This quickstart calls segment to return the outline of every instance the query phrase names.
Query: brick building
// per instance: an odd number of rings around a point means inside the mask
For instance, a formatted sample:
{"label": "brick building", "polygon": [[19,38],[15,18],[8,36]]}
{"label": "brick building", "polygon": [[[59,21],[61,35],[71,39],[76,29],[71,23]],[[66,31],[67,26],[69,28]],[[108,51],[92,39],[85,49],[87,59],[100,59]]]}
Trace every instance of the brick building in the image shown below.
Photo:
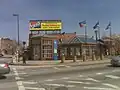
{"label": "brick building", "polygon": [[61,55],[63,52],[67,60],[68,59],[73,59],[73,58],[76,54],[77,58],[81,58],[82,57],[82,53],[85,52],[89,59],[90,57],[91,59],[91,56],[94,50],[94,53],[98,48],[96,46],[96,39],[95,41],[92,37],[88,37],[87,40],[87,45],[85,42],[85,36],[83,35],[76,35],[76,32],[72,33],[65,33],[64,35],[62,34],[51,34],[37,35],[39,34],[35,35],[31,35],[30,33],[29,42],[29,58],[33,60],[53,60],[54,58],[54,40],[57,40],[58,41],[58,45],[57,50],[58,59],[61,59]]}
{"label": "brick building", "polygon": [[0,38],[0,53],[5,54],[13,54],[15,50],[16,42],[15,40],[12,40],[8,38]]}
{"label": "brick building", "polygon": [[[51,34],[37,35],[31,35],[30,33],[29,40],[29,47],[30,51],[29,55],[30,57],[29,58],[34,60],[38,59],[36,60],[53,60],[54,54],[54,42],[55,40],[60,41],[58,40],[62,38],[63,40],[67,40],[74,37],[76,34],[77,33],[67,33],[65,34],[64,35],[64,36],[60,34]],[[59,52],[59,51],[60,50],[56,51]]]}

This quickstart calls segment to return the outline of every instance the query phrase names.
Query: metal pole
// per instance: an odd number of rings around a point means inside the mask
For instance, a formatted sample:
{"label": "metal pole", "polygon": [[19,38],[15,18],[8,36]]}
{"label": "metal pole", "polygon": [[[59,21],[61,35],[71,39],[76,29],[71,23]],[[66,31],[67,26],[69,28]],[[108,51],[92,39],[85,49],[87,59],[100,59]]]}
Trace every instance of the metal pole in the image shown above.
{"label": "metal pole", "polygon": [[112,36],[111,25],[110,28],[110,56],[112,53]]}
{"label": "metal pole", "polygon": [[[100,40],[99,42],[99,46],[100,56],[101,61],[102,59],[102,50],[101,51],[102,48],[101,47]],[[98,27],[98,30],[99,40],[101,39],[100,32],[100,27]]]}
{"label": "metal pole", "polygon": [[98,25],[98,34],[99,40],[101,36],[100,35],[100,27]]}
{"label": "metal pole", "polygon": [[87,26],[85,26],[85,43],[87,43]]}
{"label": "metal pole", "polygon": [[17,28],[18,32],[18,47],[19,45],[19,15],[17,15],[17,20],[18,30]]}
{"label": "metal pole", "polygon": [[96,29],[95,31],[96,43],[97,45],[98,37],[98,33],[97,35],[98,31]]}
{"label": "metal pole", "polygon": [[17,35],[18,39],[17,37],[18,41],[18,47],[19,45],[19,14],[14,14],[12,15],[17,17]]}

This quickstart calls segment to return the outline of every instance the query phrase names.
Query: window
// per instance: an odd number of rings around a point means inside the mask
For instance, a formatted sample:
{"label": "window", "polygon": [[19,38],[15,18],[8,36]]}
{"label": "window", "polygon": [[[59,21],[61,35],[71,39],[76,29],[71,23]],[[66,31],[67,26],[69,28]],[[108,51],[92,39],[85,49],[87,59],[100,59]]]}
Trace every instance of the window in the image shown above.
{"label": "window", "polygon": [[67,55],[67,48],[64,48],[64,54]]}
{"label": "window", "polygon": [[70,48],[70,55],[74,55],[74,48]]}
{"label": "window", "polygon": [[76,55],[80,56],[80,48],[76,48]]}

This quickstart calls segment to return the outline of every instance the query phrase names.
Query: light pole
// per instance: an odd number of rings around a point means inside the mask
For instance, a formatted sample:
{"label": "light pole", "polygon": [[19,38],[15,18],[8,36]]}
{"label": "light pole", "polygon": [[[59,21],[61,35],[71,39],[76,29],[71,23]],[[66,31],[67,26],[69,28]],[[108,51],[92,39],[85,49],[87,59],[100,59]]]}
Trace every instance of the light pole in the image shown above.
{"label": "light pole", "polygon": [[17,35],[18,39],[17,37],[18,41],[18,47],[19,45],[19,14],[14,14],[12,15],[17,17]]}

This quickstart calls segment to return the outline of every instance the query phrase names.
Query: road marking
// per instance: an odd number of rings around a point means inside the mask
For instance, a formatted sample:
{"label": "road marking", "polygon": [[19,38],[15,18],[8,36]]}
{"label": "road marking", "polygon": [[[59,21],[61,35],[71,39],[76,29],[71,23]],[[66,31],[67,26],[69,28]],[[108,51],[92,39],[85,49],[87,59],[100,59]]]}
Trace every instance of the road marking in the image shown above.
{"label": "road marking", "polygon": [[14,72],[15,70],[16,72],[16,68],[12,68]]}
{"label": "road marking", "polygon": [[83,75],[79,75],[76,77],[83,77]]}
{"label": "road marking", "polygon": [[17,76],[14,78],[17,80],[24,79]]}
{"label": "road marking", "polygon": [[64,65],[58,65],[61,66],[66,66]]}
{"label": "road marking", "polygon": [[37,84],[37,82],[34,82],[30,81],[32,82],[24,81],[22,82],[25,84]]}
{"label": "road marking", "polygon": [[46,79],[48,80],[43,80],[46,81],[55,81],[57,79]]}
{"label": "road marking", "polygon": [[96,73],[96,75],[102,75],[104,73]]}
{"label": "road marking", "polygon": [[84,80],[88,80],[96,82],[100,82],[100,81],[92,78],[88,78]]}
{"label": "road marking", "polygon": [[70,85],[58,84],[44,84],[50,86],[55,86],[60,87],[62,86],[65,87],[63,86],[68,87],[70,88],[71,87],[75,87],[75,85]]}
{"label": "road marking", "polygon": [[111,87],[116,89],[120,89],[119,88],[118,86],[106,83],[103,83],[103,85]]}
{"label": "road marking", "polygon": [[45,90],[45,88],[39,88],[29,87],[25,87],[25,89],[37,90]]}
{"label": "road marking", "polygon": [[112,75],[105,75],[105,77],[108,77],[114,79],[119,79],[120,77]]}
{"label": "road marking", "polygon": [[19,75],[22,74],[20,75],[28,74],[24,72],[22,73],[18,73]]}
{"label": "road marking", "polygon": [[120,70],[114,70],[111,72],[119,72]]}
{"label": "road marking", "polygon": [[88,89],[95,90],[115,90],[110,88],[105,88],[95,87],[84,87],[84,89]]}
{"label": "road marking", "polygon": [[89,82],[84,82],[76,81],[65,81],[69,83],[81,84],[93,84]]}
{"label": "road marking", "polygon": [[70,66],[66,66],[68,65],[64,66],[67,68],[72,67]]}
{"label": "road marking", "polygon": [[56,67],[52,67],[55,69],[60,70],[60,69]]}
{"label": "road marking", "polygon": [[34,71],[38,71],[36,70],[31,70]]}
{"label": "road marking", "polygon": [[[16,81],[18,88],[18,90],[25,90],[25,86],[24,88],[22,81]],[[16,75],[15,79],[20,78],[16,69],[17,68],[12,68],[14,72],[15,76]]]}
{"label": "road marking", "polygon": [[25,88],[22,83],[22,81],[17,81],[18,89],[19,90],[25,90]]}
{"label": "road marking", "polygon": [[64,78],[60,78],[63,79],[70,79],[70,77],[62,77]]}

